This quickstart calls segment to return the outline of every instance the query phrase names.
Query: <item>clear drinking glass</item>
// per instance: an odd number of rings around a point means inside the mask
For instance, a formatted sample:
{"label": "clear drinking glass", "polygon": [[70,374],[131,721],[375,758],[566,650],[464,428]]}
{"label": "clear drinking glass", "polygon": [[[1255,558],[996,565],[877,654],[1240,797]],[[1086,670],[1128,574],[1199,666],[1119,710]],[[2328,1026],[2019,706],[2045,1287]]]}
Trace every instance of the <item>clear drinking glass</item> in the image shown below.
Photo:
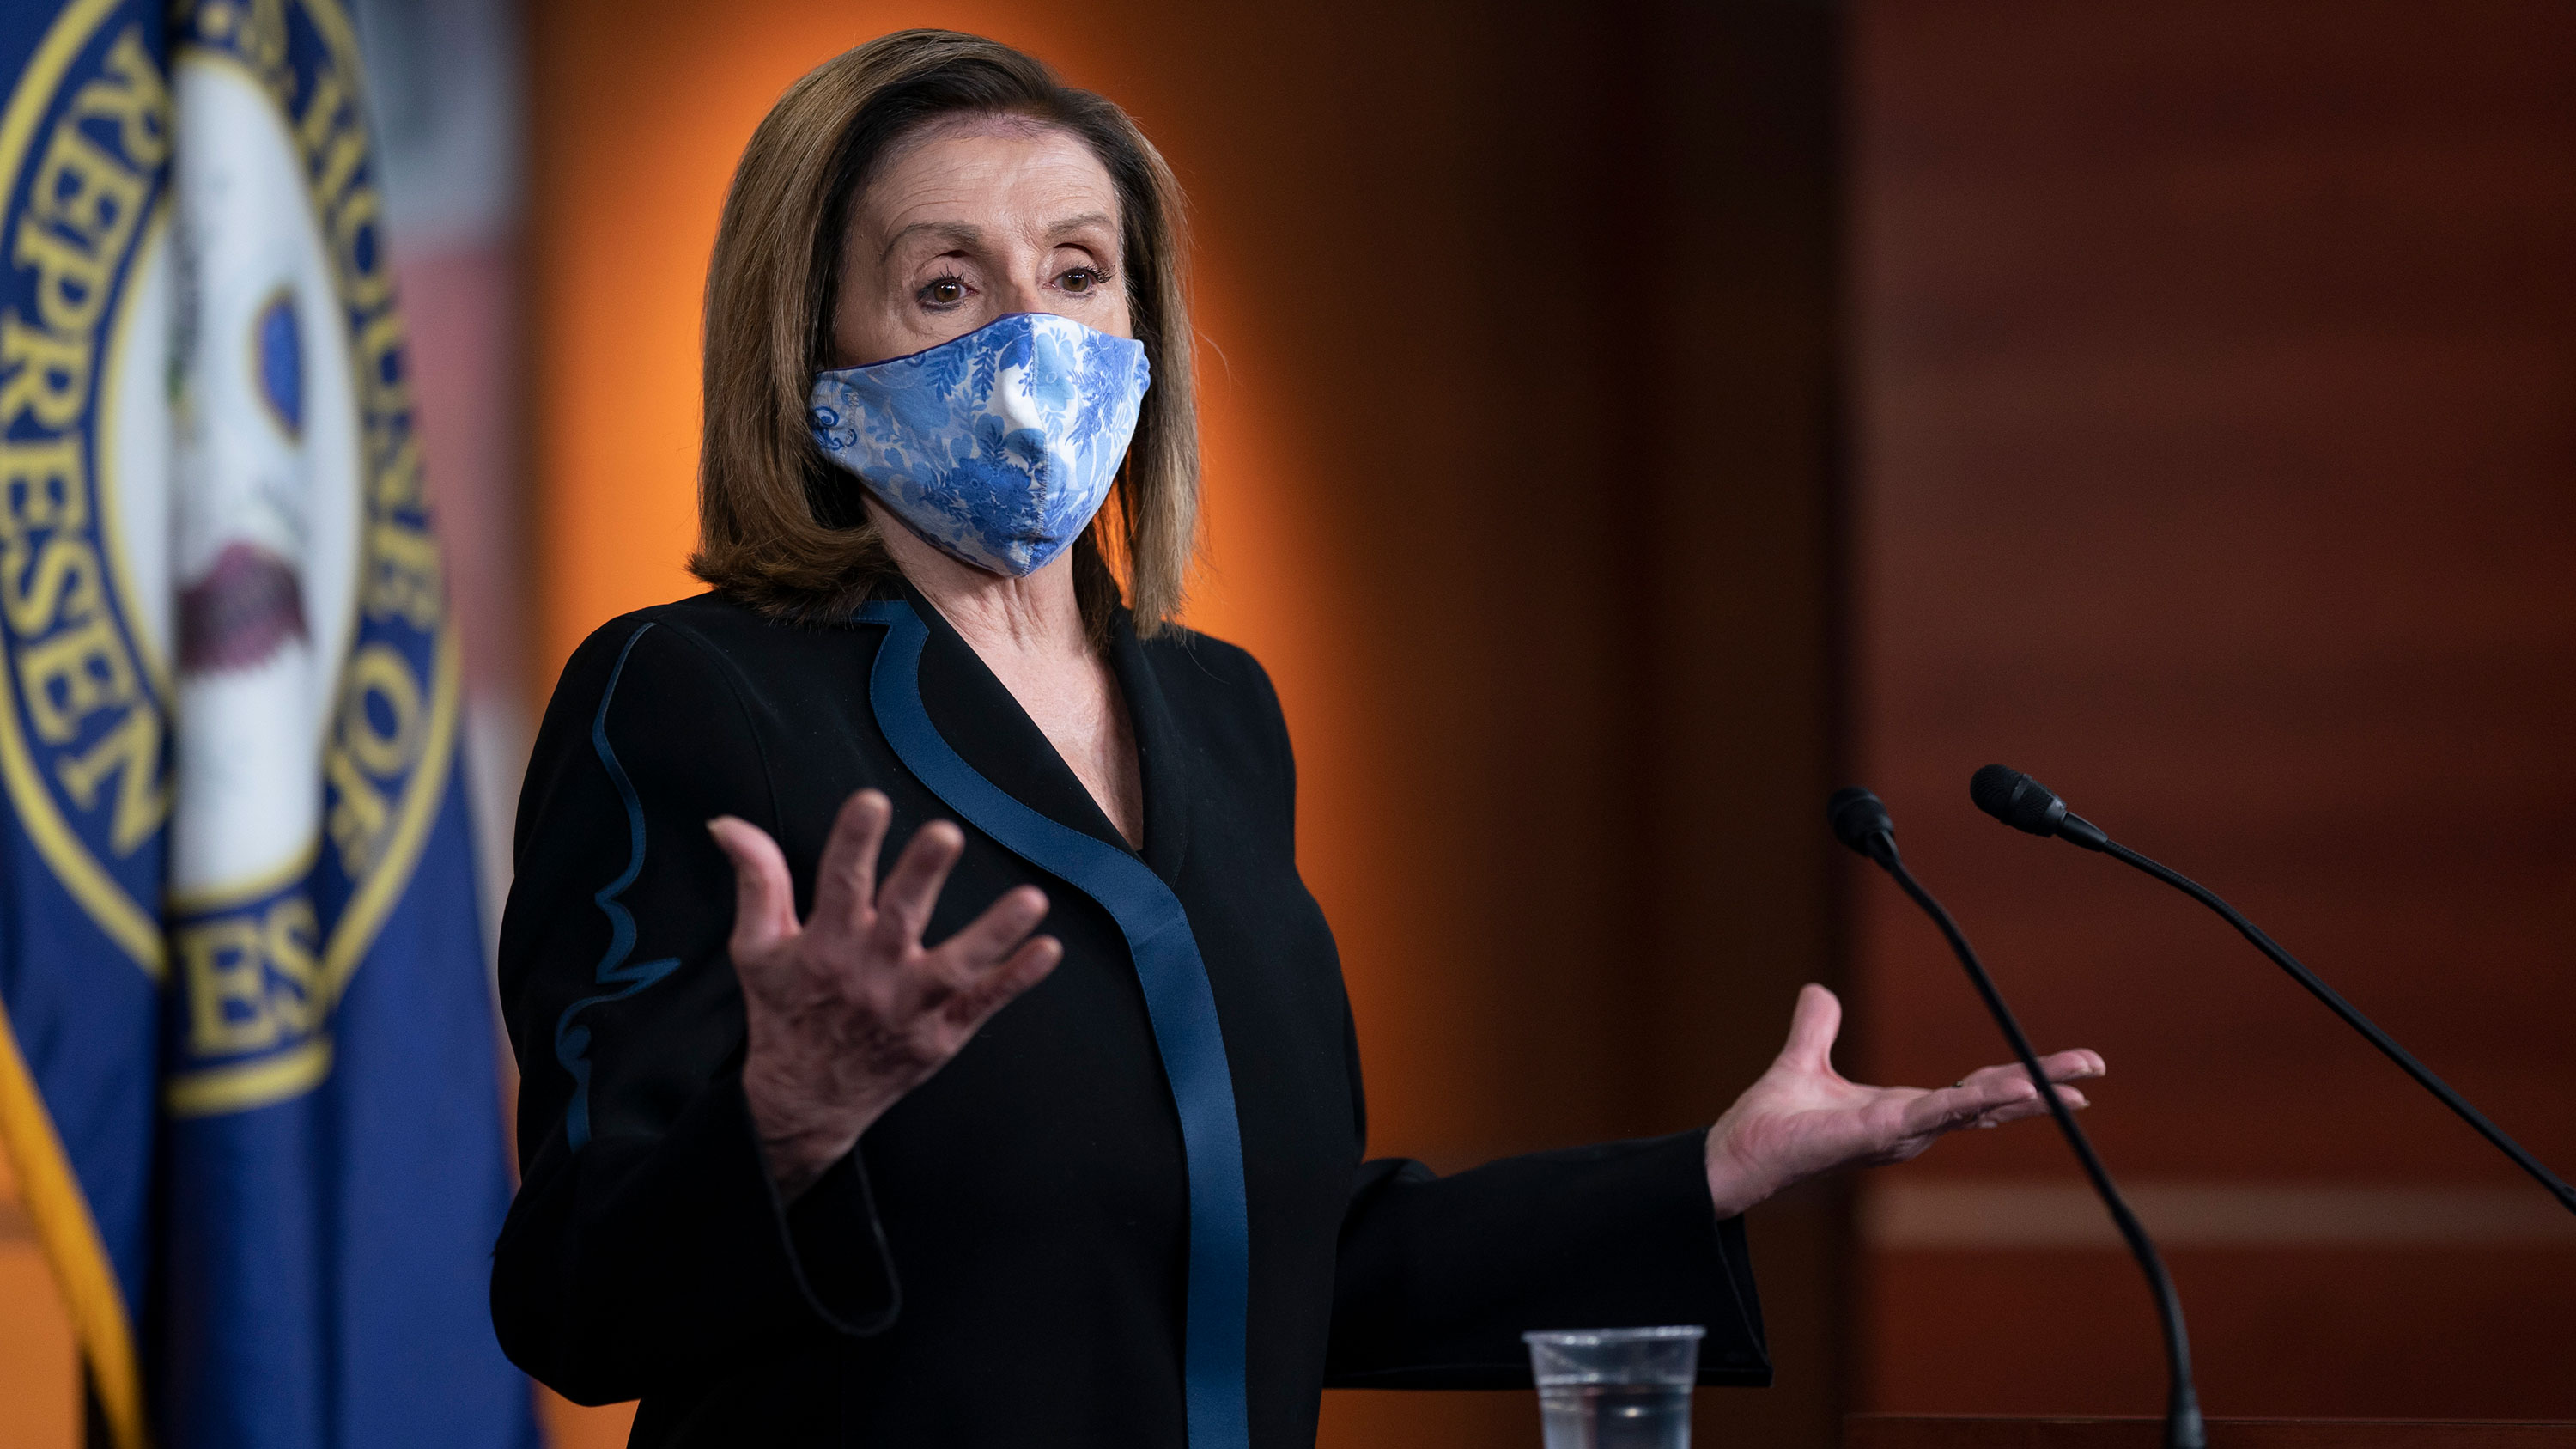
{"label": "clear drinking glass", "polygon": [[1541,1400],[1546,1449],[1689,1449],[1691,1392],[1703,1326],[1525,1332]]}

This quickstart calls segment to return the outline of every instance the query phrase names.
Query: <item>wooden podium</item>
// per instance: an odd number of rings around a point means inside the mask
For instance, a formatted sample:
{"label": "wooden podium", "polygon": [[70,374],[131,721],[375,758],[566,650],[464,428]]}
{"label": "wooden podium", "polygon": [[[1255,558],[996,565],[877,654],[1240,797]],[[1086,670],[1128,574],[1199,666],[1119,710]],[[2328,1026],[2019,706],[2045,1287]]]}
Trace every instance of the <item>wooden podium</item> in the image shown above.
{"label": "wooden podium", "polygon": [[[2207,1423],[2209,1449],[2576,1449],[2576,1422],[2524,1421],[2396,1421],[2305,1419],[2211,1419]],[[2151,1418],[1917,1416],[1863,1414],[1846,1419],[1845,1449],[2162,1449],[2162,1420]]]}

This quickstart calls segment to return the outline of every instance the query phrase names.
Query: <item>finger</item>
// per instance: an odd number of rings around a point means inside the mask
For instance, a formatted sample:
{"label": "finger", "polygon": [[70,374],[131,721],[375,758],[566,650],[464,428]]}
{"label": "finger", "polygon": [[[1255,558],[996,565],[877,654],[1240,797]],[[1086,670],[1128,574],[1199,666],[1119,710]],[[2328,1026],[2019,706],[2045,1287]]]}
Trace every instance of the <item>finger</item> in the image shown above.
{"label": "finger", "polygon": [[783,855],[768,833],[735,817],[727,816],[708,821],[708,831],[732,863],[736,887],[736,915],[727,946],[736,962],[760,954],[799,931],[793,908],[793,887]]}
{"label": "finger", "polygon": [[952,968],[952,978],[961,981],[986,971],[1018,947],[1044,918],[1049,905],[1045,892],[1033,886],[1020,886],[1002,895],[977,919],[942,943],[935,955]]}
{"label": "finger", "polygon": [[[2039,1059],[2043,1071],[2051,1082],[2065,1082],[2099,1077],[2106,1074],[2107,1067],[2100,1055],[2091,1051],[2078,1049],[2053,1054]],[[2028,1080],[2026,1068],[2017,1063],[1990,1066],[1971,1073],[1957,1085],[1964,1086],[1995,1080]]]}
{"label": "finger", "polygon": [[963,850],[963,832],[951,822],[936,819],[920,827],[877,892],[875,937],[881,947],[890,952],[906,951],[918,945],[946,879]]}
{"label": "finger", "polygon": [[[1955,1087],[1928,1094],[1908,1107],[1903,1126],[1908,1135],[1937,1134],[1973,1127],[1987,1128],[2046,1114],[2048,1107],[2024,1071],[2013,1067],[2008,1075],[1992,1075],[1982,1072]],[[2058,1085],[2055,1093],[2073,1111],[2089,1106],[2089,1100],[2074,1087]]]}
{"label": "finger", "polygon": [[1063,947],[1053,936],[1035,936],[1024,943],[999,966],[950,998],[940,1010],[951,1023],[971,1033],[1009,1002],[1052,972],[1061,959]]}
{"label": "finger", "polygon": [[2100,1054],[2089,1049],[2075,1049],[2057,1053],[2040,1060],[2051,1081],[2064,1081],[2097,1078],[2107,1075],[2107,1062]]}
{"label": "finger", "polygon": [[1810,983],[1802,987],[1794,1009],[1788,1039],[1780,1055],[1781,1060],[1813,1070],[1830,1072],[1830,1052],[1839,1031],[1842,1011],[1838,998],[1828,989],[1818,984]]}
{"label": "finger", "polygon": [[[2104,1059],[2097,1053],[2082,1048],[2055,1053],[2038,1059],[2045,1075],[2052,1081],[2061,1082],[2102,1076],[2108,1071]],[[2017,1062],[1983,1068],[1971,1078],[1992,1073],[2027,1078],[2026,1069]]]}
{"label": "finger", "polygon": [[[1990,1128],[2049,1114],[2046,1104],[2035,1093],[2027,1099],[1989,1110],[1978,1117],[1973,1125],[1979,1128]],[[2072,1087],[2061,1086],[2056,1089],[2057,1098],[2072,1112],[2089,1108],[2089,1099]]]}
{"label": "finger", "polygon": [[[1998,1094],[2010,1090],[2006,1086],[1980,1090],[1964,1084],[1955,1087],[1926,1092],[1905,1105],[1899,1117],[1898,1136],[1910,1138],[1935,1136],[1972,1126],[1982,1115],[2006,1104],[2006,1099]],[[2031,1090],[2025,1081],[2021,1090],[2026,1094]]]}
{"label": "finger", "polygon": [[1907,1105],[1902,1115],[1902,1130],[1908,1136],[1944,1133],[1974,1125],[1985,1116],[2009,1108],[2033,1107],[2043,1111],[2036,1087],[2018,1067],[2008,1073],[1992,1069],[1975,1074],[1952,1087],[1926,1093]]}
{"label": "finger", "polygon": [[864,923],[873,903],[877,861],[891,815],[891,803],[884,793],[871,789],[851,793],[838,812],[818,866],[812,919],[816,925],[839,931],[855,931]]}

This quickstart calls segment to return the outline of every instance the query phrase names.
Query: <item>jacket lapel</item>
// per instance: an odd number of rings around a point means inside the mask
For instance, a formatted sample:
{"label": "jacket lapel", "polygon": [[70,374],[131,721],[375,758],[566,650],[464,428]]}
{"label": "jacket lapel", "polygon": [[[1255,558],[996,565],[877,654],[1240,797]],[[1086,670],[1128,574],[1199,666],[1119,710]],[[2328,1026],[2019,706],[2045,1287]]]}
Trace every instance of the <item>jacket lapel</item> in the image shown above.
{"label": "jacket lapel", "polygon": [[[1130,847],[1017,700],[925,597],[907,589],[927,632],[919,673],[922,703],[935,728],[965,762],[997,787],[1056,822],[1125,851]],[[1152,847],[1157,823],[1153,813],[1155,793],[1147,779],[1147,846]]]}
{"label": "jacket lapel", "polygon": [[1123,693],[1137,746],[1145,820],[1144,861],[1168,883],[1178,882],[1188,842],[1192,780],[1209,778],[1204,768],[1193,772],[1187,739],[1160,686],[1152,660],[1134,634],[1131,615],[1122,606],[1113,618],[1109,655],[1113,671]]}

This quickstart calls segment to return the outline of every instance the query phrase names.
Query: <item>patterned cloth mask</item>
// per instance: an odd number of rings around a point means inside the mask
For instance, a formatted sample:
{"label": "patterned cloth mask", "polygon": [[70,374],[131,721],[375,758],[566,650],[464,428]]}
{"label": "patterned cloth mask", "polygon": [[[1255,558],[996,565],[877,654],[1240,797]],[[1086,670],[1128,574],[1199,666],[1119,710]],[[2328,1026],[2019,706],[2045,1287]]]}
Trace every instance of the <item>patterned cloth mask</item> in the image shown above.
{"label": "patterned cloth mask", "polygon": [[1052,314],[1010,314],[939,346],[896,359],[818,374],[810,396],[812,430],[824,450],[861,479],[871,494],[923,537],[964,563],[1002,574],[1025,577],[1054,559],[1079,536],[1103,502],[1131,438],[1151,376],[1143,346]]}

